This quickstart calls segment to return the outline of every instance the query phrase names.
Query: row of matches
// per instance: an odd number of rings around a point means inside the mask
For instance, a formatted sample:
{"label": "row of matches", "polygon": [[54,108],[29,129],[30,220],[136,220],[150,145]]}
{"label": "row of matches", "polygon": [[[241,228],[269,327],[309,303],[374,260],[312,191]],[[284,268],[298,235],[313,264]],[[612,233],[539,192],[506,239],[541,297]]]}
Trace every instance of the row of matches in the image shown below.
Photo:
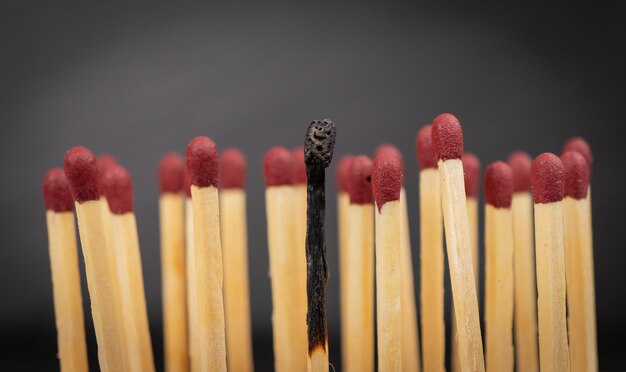
{"label": "row of matches", "polygon": [[[507,162],[495,162],[486,169],[484,177],[485,215],[485,244],[484,355],[478,301],[478,203],[480,163],[474,155],[464,153],[461,123],[451,114],[441,114],[418,132],[416,146],[419,168],[421,345],[415,294],[402,156],[393,145],[381,145],[372,159],[364,155],[343,157],[337,167],[338,194],[340,307],[342,364],[345,371],[374,371],[376,351],[379,371],[445,371],[444,274],[444,245],[447,256],[453,299],[451,366],[454,371],[526,371],[597,371],[597,358],[589,177],[592,160],[588,144],[579,138],[568,141],[561,157],[544,152],[533,161],[523,152],[512,153]],[[228,148],[220,158],[215,143],[207,137],[197,137],[188,144],[185,160],[175,153],[166,154],[159,163],[161,252],[162,262],[165,363],[166,371],[253,371],[251,338],[245,184],[246,160],[240,151]],[[74,217],[76,209],[101,371],[155,371],[148,325],[130,174],[110,157],[95,157],[87,148],[75,146],[65,155],[65,169],[53,169],[43,177],[60,363],[62,371],[87,371],[87,363]],[[292,151],[278,146],[267,152],[263,160],[273,314],[274,358],[276,371],[329,371],[326,302],[327,267],[325,229],[325,170],[332,161],[336,129],[328,119],[311,122],[302,148]]]}

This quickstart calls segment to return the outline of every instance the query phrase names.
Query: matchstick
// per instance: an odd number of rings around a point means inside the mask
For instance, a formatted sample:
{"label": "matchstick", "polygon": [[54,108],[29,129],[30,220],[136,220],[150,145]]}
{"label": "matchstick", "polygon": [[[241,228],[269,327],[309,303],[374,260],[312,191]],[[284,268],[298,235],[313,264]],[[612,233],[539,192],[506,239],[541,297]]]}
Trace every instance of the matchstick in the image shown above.
{"label": "matchstick", "polygon": [[159,206],[161,253],[163,321],[164,335],[165,367],[166,371],[171,372],[185,371],[189,369],[189,359],[187,327],[187,315],[185,254],[184,197],[181,192],[184,172],[184,162],[181,156],[175,153],[167,153],[161,159],[158,166],[158,176],[160,188]]}
{"label": "matchstick", "polygon": [[193,221],[193,208],[191,196],[191,186],[188,173],[185,169],[183,177],[183,189],[185,196],[185,249],[186,271],[185,279],[186,279],[187,310],[189,362],[191,372],[196,372],[201,371],[199,362],[198,337],[198,314],[196,284],[195,264]]}
{"label": "matchstick", "polygon": [[445,371],[445,331],[444,308],[444,263],[443,230],[439,176],[437,165],[437,158],[432,147],[431,124],[421,128],[416,137],[416,146],[417,158],[420,169],[419,176],[420,208],[420,240],[421,283],[420,298],[422,313],[421,317],[422,333],[423,366],[425,371]]}
{"label": "matchstick", "polygon": [[518,151],[511,154],[508,159],[508,163],[513,173],[513,193],[511,209],[513,214],[514,242],[514,290],[515,294],[514,311],[514,320],[516,359],[517,371],[537,372],[539,367],[538,350],[536,284],[533,233],[533,202],[530,190],[530,172],[532,160],[529,155],[523,152]]}
{"label": "matchstick", "polygon": [[393,152],[381,152],[375,157],[372,168],[372,187],[376,202],[377,210],[375,214],[376,234],[376,277],[378,352],[378,371],[401,371],[402,367],[401,326],[402,328],[401,307],[401,209],[400,196],[402,181],[402,163]]}
{"label": "matchstick", "polygon": [[224,151],[221,158],[220,187],[220,198],[224,275],[224,303],[226,327],[226,334],[227,362],[228,370],[236,372],[249,372],[253,370],[253,365],[248,274],[248,259],[245,185],[246,161],[245,156],[238,150],[231,148]]}
{"label": "matchstick", "polygon": [[115,254],[118,270],[117,272],[120,284],[120,298],[122,306],[122,316],[124,335],[126,342],[124,352],[128,362],[129,369],[133,371],[155,371],[146,305],[140,252],[135,215],[133,211],[133,198],[131,177],[125,168],[119,165],[111,165],[106,169],[104,174],[101,178],[103,193],[106,197],[111,214],[111,222]]}
{"label": "matchstick", "polygon": [[475,277],[473,272],[472,251],[465,191],[462,160],[463,152],[463,135],[461,126],[456,117],[450,114],[441,114],[433,121],[432,128],[433,147],[438,157],[438,163],[445,234],[452,288],[453,300],[458,341],[460,366],[462,371],[484,371],[484,363]]}
{"label": "matchstick", "polygon": [[98,356],[101,371],[126,371],[127,367],[124,359],[123,346],[124,338],[122,332],[123,328],[120,322],[121,306],[119,302],[119,291],[114,253],[112,247],[112,239],[105,225],[103,214],[103,202],[95,156],[87,148],[78,146],[71,149],[66,153],[64,161],[64,169],[75,204],[82,250],[85,263],[87,282],[91,303],[92,314],[98,347]]}
{"label": "matchstick", "polygon": [[513,177],[511,169],[506,163],[500,161],[492,163],[487,169],[484,178],[485,210],[485,309],[486,367],[487,371],[514,371],[513,330],[513,308],[514,298],[513,275],[513,220],[511,207],[513,188]]}
{"label": "matchstick", "polygon": [[347,263],[346,284],[348,289],[346,301],[346,310],[349,315],[346,326],[348,333],[344,336],[348,340],[345,361],[344,370],[350,372],[374,372],[374,267],[374,225],[373,202],[371,183],[371,160],[365,156],[358,156],[353,158],[349,171],[349,188],[350,204],[348,210],[348,236],[346,256]]}
{"label": "matchstick", "polygon": [[226,371],[226,356],[224,311],[222,291],[223,279],[222,253],[220,231],[218,184],[219,174],[219,157],[217,147],[213,141],[207,137],[199,136],[189,142],[186,152],[186,164],[191,186],[193,213],[194,247],[196,278],[196,289],[198,316],[198,361],[201,371]]}
{"label": "matchstick", "polygon": [[306,263],[304,255],[296,235],[295,204],[293,183],[292,160],[289,151],[280,147],[275,147],[267,152],[264,157],[264,168],[267,222],[273,309],[272,320],[274,340],[274,348],[275,370],[279,372],[292,371],[305,371],[307,365],[306,302],[301,297],[306,298],[306,279],[299,275],[300,270],[306,270]]}
{"label": "matchstick", "polygon": [[564,254],[563,217],[564,176],[562,162],[555,154],[545,153],[540,155],[533,161],[531,169],[531,185],[534,201],[536,264],[538,296],[538,315],[540,371],[569,371],[569,359],[566,318],[566,284]]}
{"label": "matchstick", "polygon": [[327,326],[326,303],[326,286],[328,278],[328,270],[326,258],[326,245],[324,221],[325,215],[325,170],[331,162],[335,143],[336,129],[333,123],[327,119],[313,121],[308,127],[304,144],[305,161],[307,177],[307,220],[306,243],[307,275],[307,304],[308,364],[308,371],[313,372],[327,372],[329,368]]}
{"label": "matchstick", "polygon": [[588,162],[578,151],[567,151],[561,157],[564,169],[565,179],[565,197],[563,203],[565,256],[567,292],[569,341],[572,371],[593,371],[598,370],[596,335],[595,302],[595,293],[593,273],[593,248],[591,222],[591,213],[588,193],[590,176]]}
{"label": "matchstick", "polygon": [[54,168],[47,172],[43,179],[43,195],[46,214],[50,257],[57,338],[58,355],[61,372],[88,371],[88,366],[82,300],[74,219],[74,203],[68,185],[66,177],[62,169]]}

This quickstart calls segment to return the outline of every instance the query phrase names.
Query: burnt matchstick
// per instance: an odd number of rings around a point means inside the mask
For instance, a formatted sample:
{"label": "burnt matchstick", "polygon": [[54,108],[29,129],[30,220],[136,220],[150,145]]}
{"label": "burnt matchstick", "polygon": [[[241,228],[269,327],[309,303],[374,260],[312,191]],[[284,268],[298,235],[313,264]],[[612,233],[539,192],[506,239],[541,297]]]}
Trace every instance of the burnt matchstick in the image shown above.
{"label": "burnt matchstick", "polygon": [[401,284],[401,217],[402,213],[400,199],[402,180],[402,163],[394,152],[380,152],[374,160],[372,170],[372,189],[376,201],[375,224],[376,246],[375,250],[376,262],[376,295],[378,344],[378,371],[402,371],[402,351]]}
{"label": "burnt matchstick", "polygon": [[513,187],[513,177],[511,169],[506,163],[500,161],[492,163],[487,169],[484,177],[485,210],[485,335],[486,367],[488,371],[514,371],[513,330],[513,305],[514,301],[513,272],[513,220],[511,206]]}
{"label": "burnt matchstick", "polygon": [[344,371],[363,372],[374,371],[374,269],[374,229],[373,200],[371,182],[371,171],[372,161],[366,156],[355,156],[349,170],[349,188],[350,204],[348,208],[348,229],[349,235],[347,243],[346,259],[348,262],[346,276],[348,292],[346,302],[348,316],[346,325],[347,333],[344,337],[348,340],[345,360]]}
{"label": "burnt matchstick", "polygon": [[162,283],[163,287],[162,292],[165,362],[166,370],[171,371],[184,370],[188,369],[189,359],[187,327],[187,309],[185,267],[184,197],[181,193],[185,166],[183,158],[178,153],[167,153],[160,160],[158,166],[158,178],[160,190],[159,203]]}
{"label": "burnt matchstick", "polygon": [[88,371],[88,363],[80,279],[74,217],[74,202],[70,193],[66,177],[62,169],[54,168],[47,172],[43,179],[43,195],[46,213],[52,279],[55,316],[55,322],[57,331],[58,355],[61,371]]}
{"label": "burnt matchstick", "polygon": [[432,147],[432,125],[426,125],[417,133],[416,144],[417,158],[420,170],[419,175],[420,210],[420,244],[421,279],[420,298],[422,313],[421,319],[422,333],[423,366],[425,371],[445,371],[445,331],[444,308],[444,267],[443,224],[441,206],[440,184],[436,155]]}
{"label": "burnt matchstick", "polygon": [[119,165],[112,165],[107,168],[101,178],[102,182],[102,190],[107,199],[111,215],[111,222],[115,252],[117,263],[120,286],[120,296],[122,307],[122,317],[126,349],[124,350],[128,363],[129,369],[133,371],[155,371],[148,320],[145,296],[140,252],[135,215],[133,209],[132,181],[130,175],[125,168]]}
{"label": "burnt matchstick", "polygon": [[531,185],[534,201],[536,265],[538,296],[538,314],[540,371],[569,371],[569,357],[566,318],[566,280],[564,254],[563,215],[564,179],[563,164],[555,154],[545,153],[540,155],[533,161],[531,169]]}
{"label": "burnt matchstick", "polygon": [[513,193],[511,209],[513,214],[514,242],[514,288],[515,296],[514,311],[516,364],[518,371],[537,372],[539,367],[537,338],[537,315],[535,261],[534,259],[533,206],[532,196],[530,192],[530,172],[532,161],[529,155],[523,152],[518,151],[511,154],[508,159],[508,163],[513,173]]}
{"label": "burnt matchstick", "polygon": [[336,135],[336,129],[333,123],[327,119],[313,121],[309,126],[304,140],[304,155],[307,177],[307,220],[306,243],[307,281],[307,319],[309,367],[311,372],[329,371],[326,304],[326,286],[328,278],[328,270],[326,258],[326,245],[324,221],[326,205],[325,186],[325,170],[329,165],[332,159]]}
{"label": "burnt matchstick", "polygon": [[273,311],[273,322],[275,370],[279,372],[307,370],[307,335],[305,319],[306,315],[306,258],[304,249],[299,249],[305,242],[298,240],[296,234],[295,204],[293,181],[293,164],[290,152],[283,147],[275,147],[267,152],[264,157],[264,169],[267,224]]}
{"label": "burnt matchstick", "polygon": [[457,118],[450,114],[441,114],[433,121],[432,130],[433,146],[438,157],[443,217],[454,304],[459,350],[459,358],[462,371],[484,371],[484,363],[476,287],[473,269],[471,240],[469,230],[468,216],[462,163],[463,149],[463,135],[461,126]]}
{"label": "burnt matchstick", "polygon": [[117,269],[112,243],[112,238],[106,224],[103,212],[107,207],[104,200],[101,196],[100,181],[95,156],[87,148],[78,146],[71,149],[66,153],[64,161],[64,169],[75,205],[86,272],[87,282],[91,303],[92,314],[98,347],[98,358],[101,371],[127,371],[124,355],[124,345],[123,326],[121,320],[121,307],[119,295],[119,285],[116,273]]}
{"label": "burnt matchstick", "polygon": [[598,369],[596,333],[595,299],[593,259],[593,249],[589,195],[589,163],[582,154],[574,151],[567,151],[561,157],[564,169],[565,179],[563,208],[564,222],[564,232],[568,314],[568,324],[571,371],[589,371]]}
{"label": "burnt matchstick", "polygon": [[209,137],[199,136],[190,141],[186,150],[186,163],[191,185],[191,189],[193,212],[193,220],[197,307],[198,311],[198,361],[201,371],[226,371],[226,355],[224,311],[222,289],[223,279],[222,252],[220,230],[218,185],[219,173],[219,157],[216,144]]}
{"label": "burnt matchstick", "polygon": [[248,372],[253,370],[251,331],[250,326],[250,308],[248,274],[248,258],[245,181],[246,173],[246,158],[239,150],[231,148],[224,151],[221,158],[220,187],[220,213],[222,233],[223,258],[224,268],[224,303],[226,326],[227,358],[228,369],[232,371]]}

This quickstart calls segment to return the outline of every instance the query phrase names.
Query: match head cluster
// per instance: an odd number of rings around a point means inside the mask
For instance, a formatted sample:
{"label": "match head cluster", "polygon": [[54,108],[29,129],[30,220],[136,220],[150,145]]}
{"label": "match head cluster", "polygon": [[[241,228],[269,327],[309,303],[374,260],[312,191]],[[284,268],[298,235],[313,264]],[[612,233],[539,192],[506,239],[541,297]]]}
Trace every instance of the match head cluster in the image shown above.
{"label": "match head cluster", "polygon": [[532,161],[531,157],[526,153],[521,151],[516,151],[511,154],[508,158],[508,163],[513,173],[513,192],[527,192],[530,188],[530,173],[531,169]]}
{"label": "match head cluster", "polygon": [[160,190],[161,193],[179,193],[183,187],[183,174],[186,172],[184,159],[178,153],[171,152],[164,155],[159,162],[158,167],[158,174]]}
{"label": "match head cluster", "polygon": [[570,151],[578,152],[583,156],[587,163],[590,176],[592,169],[593,161],[593,157],[592,152],[590,146],[587,141],[580,137],[574,137],[566,142],[563,148],[563,153]]}
{"label": "match head cluster", "polygon": [[332,159],[335,144],[336,132],[336,126],[328,119],[324,119],[322,120],[316,120],[311,123],[307,131],[304,146],[304,157],[306,165],[318,165],[325,168],[328,167]]}
{"label": "match head cluster", "polygon": [[221,183],[220,186],[225,189],[241,189],[245,187],[246,173],[246,159],[244,154],[236,148],[227,148],[222,154],[220,170],[220,179]]}
{"label": "match head cluster", "polygon": [[349,195],[351,204],[371,204],[373,199],[371,180],[372,162],[370,158],[363,155],[353,157],[348,173],[349,181]]}
{"label": "match head cluster", "polygon": [[565,181],[564,192],[565,196],[574,198],[575,199],[582,199],[587,197],[589,185],[590,171],[587,161],[581,153],[574,151],[567,151],[560,157],[563,164]]}

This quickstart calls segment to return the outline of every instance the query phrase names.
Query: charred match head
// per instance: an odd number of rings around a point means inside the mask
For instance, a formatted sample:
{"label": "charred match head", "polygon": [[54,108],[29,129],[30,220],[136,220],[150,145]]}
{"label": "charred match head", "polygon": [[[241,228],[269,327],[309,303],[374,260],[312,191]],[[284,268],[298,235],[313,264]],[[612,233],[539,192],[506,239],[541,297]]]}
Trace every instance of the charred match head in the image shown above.
{"label": "charred match head", "polygon": [[324,168],[328,167],[332,159],[334,149],[336,133],[335,125],[328,119],[324,119],[322,120],[314,120],[309,126],[306,135],[304,146],[304,158],[306,166],[320,166]]}
{"label": "charred match head", "polygon": [[292,178],[294,184],[298,185],[302,185],[302,184],[306,185],[307,182],[306,167],[304,159],[304,149],[301,147],[295,149],[291,151],[293,174]]}
{"label": "charred match head", "polygon": [[189,175],[191,185],[199,187],[217,187],[219,178],[219,156],[217,146],[210,138],[204,136],[200,136],[191,140],[188,145],[186,151],[186,161],[187,171]]}
{"label": "charred match head", "polygon": [[591,149],[589,144],[586,140],[581,137],[574,137],[569,140],[564,144],[562,152],[573,151],[579,152],[583,156],[587,163],[589,171],[590,177],[592,169],[593,161],[593,157]]}
{"label": "charred match head", "polygon": [[44,203],[46,210],[57,212],[64,212],[73,211],[74,207],[74,202],[71,195],[67,179],[62,168],[53,168],[44,175],[43,182],[43,191]]}
{"label": "charred match head", "polygon": [[421,128],[418,133],[416,139],[416,147],[417,159],[420,170],[424,170],[430,168],[438,168],[437,162],[438,160],[433,148],[432,137],[432,125],[426,125]]}
{"label": "charred match head", "polygon": [[160,190],[161,193],[179,193],[183,187],[183,179],[185,171],[185,166],[183,158],[179,154],[171,152],[164,155],[159,162],[158,169],[158,174]]}
{"label": "charred match head", "polygon": [[350,186],[349,188],[350,204],[371,204],[373,199],[372,193],[371,174],[372,162],[369,157],[363,155],[354,157],[349,170],[349,178]]}
{"label": "charred match head", "polygon": [[122,166],[117,164],[108,168],[102,178],[102,187],[103,193],[107,199],[110,211],[114,214],[122,214],[134,211],[133,210],[133,204],[132,181],[129,172]]}
{"label": "charred match head", "polygon": [[81,146],[77,146],[69,150],[66,154],[64,160],[64,169],[69,185],[70,191],[74,200],[79,203],[92,200],[98,200],[101,194],[99,174],[95,156],[91,151],[86,148]]}
{"label": "charred match head", "polygon": [[551,153],[543,153],[534,160],[531,167],[531,187],[535,204],[545,204],[560,201],[564,198],[564,172],[563,165],[559,157]]}
{"label": "charred match head", "polygon": [[354,156],[349,155],[345,155],[340,159],[336,169],[335,175],[337,187],[340,192],[345,192],[345,193],[349,192],[349,184],[350,186],[349,177],[349,170]]}
{"label": "charred match head", "polygon": [[465,187],[466,197],[471,197],[475,198],[478,197],[479,189],[479,183],[481,171],[481,165],[480,161],[477,156],[471,153],[464,153],[463,156],[462,161],[464,172],[464,181]]}
{"label": "charred match head", "polygon": [[516,151],[509,155],[508,159],[508,163],[513,173],[513,192],[526,192],[530,190],[530,172],[532,163],[532,159],[527,153],[520,151]]}
{"label": "charred match head", "polygon": [[245,188],[246,172],[246,159],[244,154],[236,148],[228,148],[223,152],[221,160],[221,170],[220,174],[221,180],[221,187],[225,189],[241,189]]}
{"label": "charred match head", "polygon": [[267,151],[263,159],[265,183],[266,187],[292,185],[293,183],[293,165],[290,152],[286,149],[282,147],[275,147]]}
{"label": "charred match head", "polygon": [[565,183],[564,190],[565,196],[571,197],[575,199],[583,199],[587,197],[589,182],[589,177],[590,179],[588,164],[584,157],[581,153],[574,151],[566,151],[560,158],[563,164],[565,179]]}
{"label": "charred match head", "polygon": [[457,118],[453,114],[445,113],[436,117],[432,124],[432,138],[433,146],[437,155],[438,159],[443,161],[451,159],[462,159],[464,145],[462,128]]}
{"label": "charred match head", "polygon": [[505,163],[500,160],[489,165],[486,170],[484,178],[484,191],[486,203],[496,208],[510,208],[511,206],[513,189],[513,174],[511,168]]}
{"label": "charred match head", "polygon": [[402,161],[392,152],[380,152],[374,159],[372,167],[372,188],[378,210],[380,212],[384,204],[391,201],[399,200],[403,180]]}

